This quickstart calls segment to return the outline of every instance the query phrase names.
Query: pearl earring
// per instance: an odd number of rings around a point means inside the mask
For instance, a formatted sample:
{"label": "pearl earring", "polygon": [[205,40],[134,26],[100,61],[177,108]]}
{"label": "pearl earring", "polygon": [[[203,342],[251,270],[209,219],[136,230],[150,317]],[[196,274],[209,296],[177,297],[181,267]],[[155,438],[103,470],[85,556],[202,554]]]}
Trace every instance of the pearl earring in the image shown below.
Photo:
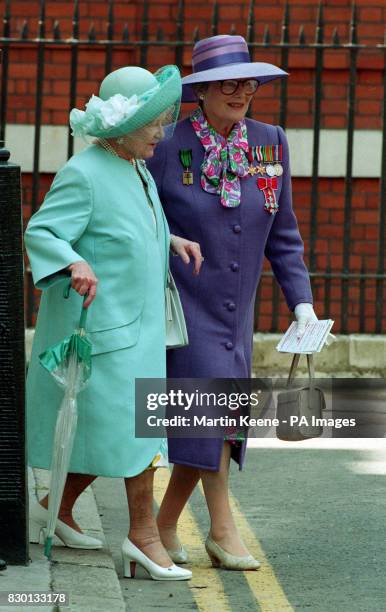
{"label": "pearl earring", "polygon": [[204,95],[202,94],[200,94],[199,98],[200,100],[204,100]]}

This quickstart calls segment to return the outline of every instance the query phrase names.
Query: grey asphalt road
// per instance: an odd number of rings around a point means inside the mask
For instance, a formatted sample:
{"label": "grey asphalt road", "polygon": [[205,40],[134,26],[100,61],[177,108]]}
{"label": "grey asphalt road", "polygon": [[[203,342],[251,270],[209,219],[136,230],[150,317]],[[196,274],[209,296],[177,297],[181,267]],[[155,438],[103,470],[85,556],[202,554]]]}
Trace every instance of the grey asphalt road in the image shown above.
{"label": "grey asphalt road", "polygon": [[194,579],[188,582],[166,583],[152,581],[143,573],[135,580],[123,579],[119,547],[127,532],[128,521],[123,481],[113,479],[97,479],[94,489],[107,541],[112,551],[127,609],[144,612],[158,610],[209,610],[219,612],[257,610],[272,612],[284,612],[290,609],[303,612],[383,612],[386,608],[386,450],[373,457],[369,451],[357,450],[282,448],[249,449],[245,469],[240,474],[234,465],[231,474],[231,492],[239,513],[238,518],[250,540],[248,544],[255,555],[263,555],[263,568],[258,572],[230,572],[212,569],[202,546],[208,529],[208,515],[201,491],[197,489],[191,498],[189,516],[184,518],[183,539],[190,553]]}

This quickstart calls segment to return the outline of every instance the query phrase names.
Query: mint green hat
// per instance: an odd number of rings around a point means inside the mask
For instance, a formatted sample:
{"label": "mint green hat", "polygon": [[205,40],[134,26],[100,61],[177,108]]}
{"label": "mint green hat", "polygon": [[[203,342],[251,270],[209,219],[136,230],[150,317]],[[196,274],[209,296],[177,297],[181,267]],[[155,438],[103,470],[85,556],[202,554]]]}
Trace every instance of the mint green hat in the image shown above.
{"label": "mint green hat", "polygon": [[104,78],[100,86],[99,96],[93,95],[85,107],[85,111],[74,108],[70,113],[70,123],[73,136],[93,136],[103,138],[113,138],[125,135],[142,127],[154,120],[165,111],[169,111],[164,123],[172,123],[176,121],[179,111],[182,87],[180,74],[178,68],[173,65],[168,65],[161,68],[154,74],[138,66],[130,66],[121,68],[112,72]]}

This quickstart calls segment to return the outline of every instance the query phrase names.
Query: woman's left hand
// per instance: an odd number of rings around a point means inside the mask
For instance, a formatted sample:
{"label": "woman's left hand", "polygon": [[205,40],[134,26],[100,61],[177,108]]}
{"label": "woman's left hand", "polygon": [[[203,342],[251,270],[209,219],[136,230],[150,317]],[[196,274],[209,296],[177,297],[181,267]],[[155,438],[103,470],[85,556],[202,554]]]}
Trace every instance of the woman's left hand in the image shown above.
{"label": "woman's left hand", "polygon": [[317,317],[314,311],[312,304],[308,303],[300,303],[295,306],[294,312],[297,323],[297,327],[296,334],[298,339],[301,338],[305,331],[305,329],[308,323],[312,323],[318,321]]}
{"label": "woman's left hand", "polygon": [[201,251],[199,243],[188,240],[178,236],[171,235],[171,247],[175,254],[180,256],[185,264],[189,264],[190,260],[190,256],[192,256],[194,260],[194,268],[193,273],[198,276],[202,263],[204,259],[201,254]]}
{"label": "woman's left hand", "polygon": [[[298,339],[301,338],[305,331],[307,324],[316,322],[318,319],[314,311],[312,304],[308,303],[300,303],[295,306],[294,312],[297,323],[297,327],[296,334]],[[328,346],[337,339],[333,334],[329,333],[326,340],[326,345]]]}

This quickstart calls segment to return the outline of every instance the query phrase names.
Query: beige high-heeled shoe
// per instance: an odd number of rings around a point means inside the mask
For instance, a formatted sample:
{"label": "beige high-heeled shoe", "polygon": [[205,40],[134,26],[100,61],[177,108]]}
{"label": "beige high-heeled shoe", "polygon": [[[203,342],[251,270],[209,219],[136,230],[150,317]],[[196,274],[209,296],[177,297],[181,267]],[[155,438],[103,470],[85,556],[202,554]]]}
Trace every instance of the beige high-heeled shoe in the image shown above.
{"label": "beige high-heeled shoe", "polygon": [[[171,559],[174,563],[183,564],[187,563],[189,561],[187,552],[181,543],[176,534],[175,536],[176,543],[176,548],[170,549],[165,546],[165,549]],[[161,539],[162,542],[162,536]]]}
{"label": "beige high-heeled shoe", "polygon": [[241,557],[230,554],[222,548],[209,536],[208,536],[205,543],[206,550],[211,560],[213,567],[218,568],[243,571],[248,570],[256,570],[260,568],[260,563],[251,555],[243,556]]}
{"label": "beige high-heeled shoe", "polygon": [[179,549],[175,550],[166,549],[166,551],[171,559],[174,563],[185,564],[188,562],[188,555],[182,544],[179,544]]}
{"label": "beige high-heeled shoe", "polygon": [[168,567],[163,567],[158,565],[149,558],[126,537],[122,545],[122,552],[124,576],[134,578],[135,576],[136,564],[139,563],[150,575],[153,580],[189,580],[192,576],[192,572],[183,568],[178,567],[174,563]]}

